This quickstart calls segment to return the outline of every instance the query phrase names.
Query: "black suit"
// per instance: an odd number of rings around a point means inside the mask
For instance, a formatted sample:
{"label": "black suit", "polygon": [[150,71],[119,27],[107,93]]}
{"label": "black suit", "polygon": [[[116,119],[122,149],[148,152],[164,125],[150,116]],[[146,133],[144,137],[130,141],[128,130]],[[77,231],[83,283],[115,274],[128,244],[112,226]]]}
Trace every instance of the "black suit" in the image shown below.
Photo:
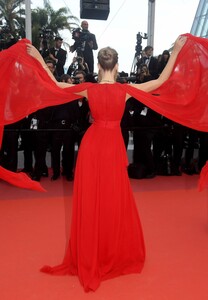
{"label": "black suit", "polygon": [[157,58],[156,58],[152,56],[150,59],[150,61],[148,67],[150,73],[153,79],[159,78],[158,77],[158,62]]}
{"label": "black suit", "polygon": [[[51,148],[52,162],[53,173],[57,178],[60,174],[60,152],[63,145],[62,159],[63,173],[69,177],[73,175],[73,171],[75,160],[75,143],[78,139],[78,143],[80,142],[81,136],[85,129],[85,119],[89,109],[87,102],[87,107],[83,104],[81,108],[79,106],[78,100],[76,100],[71,102],[53,107],[52,124],[54,130],[52,133],[52,150]],[[75,128],[80,128],[81,132],[80,131],[79,135]]]}
{"label": "black suit", "polygon": [[56,70],[58,77],[59,77],[64,74],[64,67],[66,60],[67,53],[64,49],[60,48],[59,48],[58,52],[54,47],[49,49],[49,53],[51,54],[58,60],[56,64]]}
{"label": "black suit", "polygon": [[9,125],[4,126],[4,131],[2,143],[2,146],[0,150],[0,165],[9,170],[15,172],[17,171],[18,159],[18,142],[19,132],[21,125],[21,120],[17,122]]}
{"label": "black suit", "polygon": [[37,111],[35,114],[38,121],[38,129],[40,130],[35,131],[35,146],[34,150],[35,162],[34,172],[33,176],[37,177],[41,177],[43,173],[47,174],[48,172],[48,168],[46,164],[46,155],[48,146],[50,143],[50,133],[48,130],[50,127],[50,123],[52,116],[52,107],[47,107]]}
{"label": "black suit", "polygon": [[36,131],[34,130],[30,130],[31,121],[32,119],[35,115],[35,113],[33,114],[31,114],[23,119],[22,121],[21,132],[21,142],[23,151],[24,161],[24,166],[23,171],[28,173],[32,173],[33,169],[33,153],[35,148],[36,142]]}
{"label": "black suit", "polygon": [[133,163],[143,169],[145,176],[149,175],[154,174],[155,170],[155,165],[152,151],[151,146],[159,127],[161,126],[160,115],[148,108],[145,115],[144,107],[145,108],[143,104],[134,99],[135,103],[134,104],[134,111],[133,118],[135,129],[133,132],[134,151],[133,152]]}

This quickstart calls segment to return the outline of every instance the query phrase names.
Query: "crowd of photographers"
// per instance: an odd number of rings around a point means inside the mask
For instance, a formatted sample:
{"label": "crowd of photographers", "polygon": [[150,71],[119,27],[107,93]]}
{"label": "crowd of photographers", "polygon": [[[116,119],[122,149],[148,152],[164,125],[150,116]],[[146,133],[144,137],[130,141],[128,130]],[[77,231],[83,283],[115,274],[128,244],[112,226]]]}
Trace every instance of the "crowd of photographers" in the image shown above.
{"label": "crowd of photographers", "polygon": [[[18,172],[18,164],[19,150],[23,151],[24,167],[21,171],[30,175],[33,180],[40,181],[42,177],[49,177],[46,155],[50,152],[52,173],[51,180],[57,180],[62,175],[69,181],[73,180],[77,149],[86,130],[93,123],[93,117],[90,112],[87,100],[82,98],[69,103],[42,109],[28,116],[17,123],[5,126],[2,145],[0,152],[0,165],[14,172]],[[208,158],[208,133],[192,130],[174,122],[160,115],[131,97],[127,102],[124,114],[121,123],[121,129],[126,149],[128,149],[130,135],[133,141],[133,149],[132,162],[128,167],[128,173],[130,178],[153,178],[157,175],[171,175],[180,176],[183,172],[189,175],[198,174]],[[47,65],[57,80],[62,82],[79,84],[85,81],[96,82],[96,74],[93,73],[94,69],[93,51],[98,48],[95,36],[89,32],[87,21],[82,21],[82,28],[73,32],[75,43],[69,50],[76,53],[66,73],[64,71],[67,53],[62,47],[62,38],[56,36],[53,48],[48,48],[42,38],[39,51],[45,59]],[[169,50],[165,50],[158,58],[153,56],[153,50],[152,46],[147,46],[137,58],[135,72],[129,77],[121,73],[118,76],[118,81],[122,83],[131,82],[142,83],[157,78],[165,67],[170,56]]]}

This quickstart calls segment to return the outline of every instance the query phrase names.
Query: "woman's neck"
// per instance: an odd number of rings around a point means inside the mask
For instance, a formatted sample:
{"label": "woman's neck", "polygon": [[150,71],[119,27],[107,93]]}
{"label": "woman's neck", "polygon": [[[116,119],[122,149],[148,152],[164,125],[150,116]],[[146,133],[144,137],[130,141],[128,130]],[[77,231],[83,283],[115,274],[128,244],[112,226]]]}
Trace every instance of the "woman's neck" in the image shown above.
{"label": "woman's neck", "polygon": [[107,72],[102,75],[104,76],[101,76],[100,82],[111,82],[109,83],[115,82],[115,75],[111,73],[113,72],[108,73]]}
{"label": "woman's neck", "polygon": [[98,76],[98,81],[101,82],[108,82],[112,83],[116,81],[117,74],[117,70],[116,67],[112,70],[107,70],[99,69]]}
{"label": "woman's neck", "polygon": [[100,82],[111,82],[111,83],[116,81],[112,79],[111,80],[103,78]]}

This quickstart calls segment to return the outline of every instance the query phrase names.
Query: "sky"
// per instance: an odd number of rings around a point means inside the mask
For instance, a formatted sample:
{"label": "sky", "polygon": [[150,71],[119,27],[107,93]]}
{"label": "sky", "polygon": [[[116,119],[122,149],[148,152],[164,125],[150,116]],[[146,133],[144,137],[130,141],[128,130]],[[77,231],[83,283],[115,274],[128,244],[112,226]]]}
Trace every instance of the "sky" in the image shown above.
{"label": "sky", "polygon": [[[130,73],[134,64],[135,50],[136,43],[137,41],[136,36],[138,32],[147,33],[148,15],[148,0],[110,0],[110,12],[107,20],[96,20],[88,19],[89,26],[89,30],[96,35],[96,37],[99,49],[108,46],[115,48],[119,54],[119,71]],[[156,56],[162,53],[164,49],[169,49],[179,34],[190,32],[199,2],[199,0],[155,0],[155,16],[154,39],[154,55]],[[82,19],[80,19],[80,0],[50,0],[51,6],[55,9],[62,7],[68,7],[73,15],[79,18],[81,24]],[[63,39],[71,45],[74,42],[68,32],[62,32],[61,34]],[[43,0],[32,0],[31,8],[39,7],[43,7]],[[72,61],[74,54],[68,52],[68,57],[66,65]],[[147,44],[147,40],[143,40],[142,45],[143,49]],[[97,51],[94,51],[94,57],[96,62]],[[95,65],[95,73],[96,71],[96,64]]]}

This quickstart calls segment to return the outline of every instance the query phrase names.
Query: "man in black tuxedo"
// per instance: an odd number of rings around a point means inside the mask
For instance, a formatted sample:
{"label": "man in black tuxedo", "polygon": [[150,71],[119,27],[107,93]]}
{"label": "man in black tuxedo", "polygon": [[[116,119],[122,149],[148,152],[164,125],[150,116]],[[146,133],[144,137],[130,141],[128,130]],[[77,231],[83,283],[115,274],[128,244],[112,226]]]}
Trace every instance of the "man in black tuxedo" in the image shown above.
{"label": "man in black tuxedo", "polygon": [[[49,130],[51,127],[51,122],[53,110],[52,107],[45,107],[35,112],[31,115],[29,117],[32,122],[30,122],[30,130],[29,134],[32,135],[33,143],[30,138],[27,142],[27,139],[24,144],[26,148],[25,151],[29,150],[26,143],[31,143],[34,148],[34,152],[35,162],[34,169],[31,175],[33,180],[40,181],[41,177],[48,177],[48,167],[46,161],[46,156],[48,147],[50,143],[51,136],[51,132]],[[55,63],[53,63],[53,60],[46,60],[46,64],[49,69],[56,79],[55,73],[56,69],[55,68]],[[24,153],[24,154],[28,160],[29,153]],[[31,169],[33,165],[29,165],[29,169]],[[28,164],[24,167],[27,169]]]}
{"label": "man in black tuxedo", "polygon": [[12,124],[7,125],[4,127],[4,131],[1,149],[0,150],[0,165],[1,165],[5,168],[13,172],[17,172],[18,160],[18,143],[19,133],[21,126],[21,120],[17,122]]}
{"label": "man in black tuxedo", "polygon": [[90,73],[93,73],[94,69],[94,63],[93,50],[97,50],[99,48],[98,47],[95,35],[91,33],[90,32],[88,29],[88,23],[85,19],[83,22],[82,20],[81,27],[82,29],[80,33],[80,36],[76,39],[74,44],[70,47],[70,51],[73,52],[76,50],[78,55],[78,56],[82,56],[84,58],[84,62],[87,64]]}
{"label": "man in black tuxedo", "polygon": [[[77,141],[79,145],[86,129],[87,129],[88,123],[89,107],[86,99],[77,99],[77,100],[67,103],[60,105],[54,106],[51,120],[54,131],[52,131],[51,142],[51,149],[52,163],[53,175],[50,180],[57,180],[60,176],[60,153],[63,145],[62,158],[62,175],[66,176],[66,179],[69,181],[73,180],[73,174],[75,162],[75,144]],[[79,71],[75,74],[75,78],[81,83],[85,81],[85,75],[83,71]],[[60,78],[61,82],[69,83],[70,76],[66,74]]]}
{"label": "man in black tuxedo", "polygon": [[149,72],[152,77],[152,79],[157,79],[158,77],[158,60],[153,55],[153,47],[151,46],[146,46],[144,49],[143,55],[139,61],[137,65],[138,70],[139,69],[141,65],[146,64],[148,68]]}
{"label": "man in black tuxedo", "polygon": [[60,76],[64,74],[64,67],[66,60],[67,53],[65,50],[61,48],[63,41],[64,40],[60,37],[56,37],[55,39],[55,43],[54,47],[50,48],[49,51],[49,55],[50,59],[52,59],[56,64],[56,70],[58,77],[62,77]]}

